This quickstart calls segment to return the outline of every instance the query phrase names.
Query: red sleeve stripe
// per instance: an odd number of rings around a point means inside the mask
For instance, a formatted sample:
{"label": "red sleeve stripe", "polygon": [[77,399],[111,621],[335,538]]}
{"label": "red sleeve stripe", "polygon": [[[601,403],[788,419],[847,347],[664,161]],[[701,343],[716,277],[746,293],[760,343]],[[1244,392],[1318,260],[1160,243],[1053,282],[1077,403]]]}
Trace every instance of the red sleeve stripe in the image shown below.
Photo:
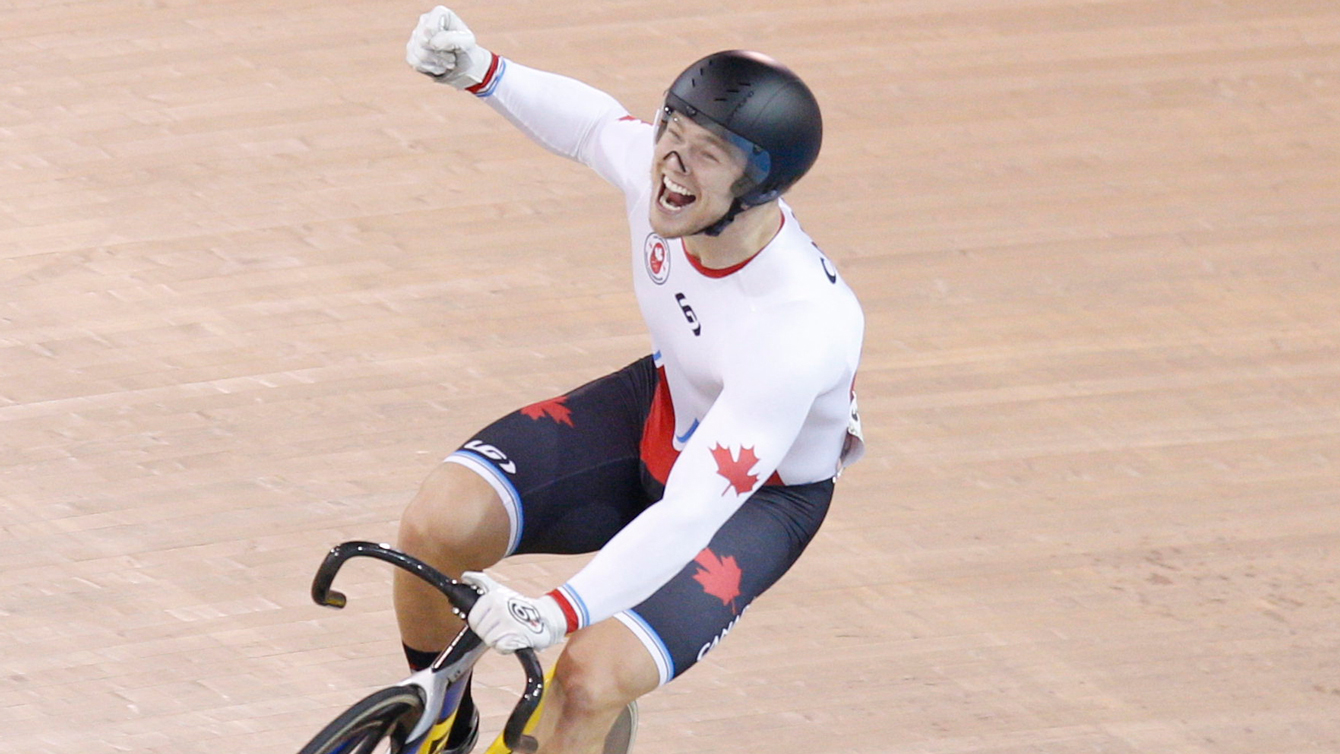
{"label": "red sleeve stripe", "polygon": [[565,617],[567,633],[572,633],[584,626],[581,616],[584,611],[579,598],[564,586],[551,591],[548,595],[554,599],[561,609]]}
{"label": "red sleeve stripe", "polygon": [[491,59],[489,67],[485,75],[479,84],[466,88],[466,90],[480,97],[488,97],[493,93],[505,70],[506,65],[505,60],[495,53],[491,53]]}

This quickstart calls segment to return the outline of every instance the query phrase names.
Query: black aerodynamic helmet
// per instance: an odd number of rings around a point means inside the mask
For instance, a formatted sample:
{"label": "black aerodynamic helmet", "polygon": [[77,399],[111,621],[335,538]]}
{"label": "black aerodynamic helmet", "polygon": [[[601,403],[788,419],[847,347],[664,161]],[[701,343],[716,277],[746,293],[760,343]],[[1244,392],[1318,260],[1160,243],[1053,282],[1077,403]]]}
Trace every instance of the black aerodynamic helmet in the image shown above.
{"label": "black aerodynamic helmet", "polygon": [[670,117],[677,113],[718,134],[743,150],[748,159],[745,176],[733,188],[736,199],[730,212],[706,232],[716,236],[741,210],[776,199],[804,175],[816,161],[822,140],[822,122],[818,104],[812,92],[795,73],[768,56],[755,52],[734,50],[715,53],[692,64],[674,81],[667,92],[655,135],[659,139]]}

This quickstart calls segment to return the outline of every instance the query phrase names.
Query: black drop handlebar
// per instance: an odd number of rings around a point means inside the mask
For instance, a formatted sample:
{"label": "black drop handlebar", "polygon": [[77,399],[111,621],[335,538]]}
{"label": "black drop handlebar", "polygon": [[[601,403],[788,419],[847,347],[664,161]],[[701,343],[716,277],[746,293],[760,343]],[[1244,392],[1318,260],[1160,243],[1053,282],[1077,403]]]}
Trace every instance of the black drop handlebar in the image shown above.
{"label": "black drop handlebar", "polygon": [[[370,557],[390,563],[415,575],[431,585],[447,597],[457,615],[464,620],[481,594],[475,587],[450,578],[418,559],[385,545],[362,541],[349,541],[335,546],[326,556],[318,570],[311,587],[311,597],[317,604],[338,609],[347,605],[346,595],[331,588],[334,578],[344,562],[353,557]],[[525,726],[539,705],[544,691],[543,669],[533,649],[526,648],[514,653],[527,676],[525,689],[509,717],[503,732],[504,741],[512,751],[522,754],[536,751],[538,744],[534,738],[523,733]]]}

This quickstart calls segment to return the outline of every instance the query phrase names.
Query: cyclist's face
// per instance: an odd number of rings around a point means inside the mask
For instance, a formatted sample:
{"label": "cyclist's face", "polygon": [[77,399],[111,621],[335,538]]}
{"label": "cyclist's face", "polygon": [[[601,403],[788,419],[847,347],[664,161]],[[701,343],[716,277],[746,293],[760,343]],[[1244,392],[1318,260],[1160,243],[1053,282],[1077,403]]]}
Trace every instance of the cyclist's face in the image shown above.
{"label": "cyclist's face", "polygon": [[731,188],[744,174],[745,156],[740,150],[688,118],[667,112],[665,127],[655,146],[652,169],[653,197],[650,213],[651,226],[656,233],[666,238],[674,238],[698,233],[715,223],[728,211],[734,198]]}

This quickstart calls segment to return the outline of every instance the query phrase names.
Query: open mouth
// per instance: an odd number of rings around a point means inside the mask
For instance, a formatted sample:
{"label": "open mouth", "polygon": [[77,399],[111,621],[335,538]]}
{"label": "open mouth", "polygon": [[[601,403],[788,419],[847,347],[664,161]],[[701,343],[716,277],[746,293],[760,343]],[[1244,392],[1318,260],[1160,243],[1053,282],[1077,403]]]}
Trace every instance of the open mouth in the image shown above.
{"label": "open mouth", "polygon": [[696,201],[696,196],[689,188],[675,182],[667,176],[663,176],[662,183],[657,200],[660,207],[669,212],[677,212]]}

